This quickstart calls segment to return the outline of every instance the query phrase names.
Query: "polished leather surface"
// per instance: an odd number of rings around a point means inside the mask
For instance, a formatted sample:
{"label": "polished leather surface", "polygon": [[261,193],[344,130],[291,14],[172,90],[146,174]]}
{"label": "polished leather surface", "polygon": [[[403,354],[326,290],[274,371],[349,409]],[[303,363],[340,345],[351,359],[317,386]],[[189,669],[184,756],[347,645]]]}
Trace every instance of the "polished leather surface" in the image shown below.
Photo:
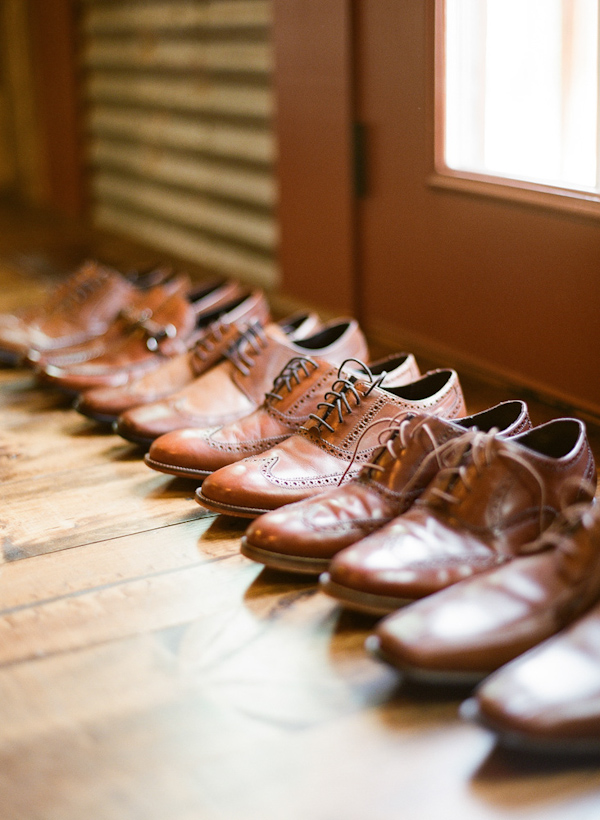
{"label": "polished leather surface", "polygon": [[[204,429],[231,423],[253,412],[262,402],[274,379],[292,357],[311,355],[336,361],[351,357],[365,356],[367,348],[362,332],[354,320],[336,320],[304,340],[291,340],[278,325],[270,325],[265,332],[244,340],[242,348],[234,351],[230,359],[222,363],[164,402],[139,408],[136,412],[139,427],[149,435],[160,436],[151,446],[147,461],[148,465],[160,470],[177,474],[204,477],[204,471],[198,468],[196,444],[204,448]],[[164,429],[172,431],[161,435]]]}
{"label": "polished leather surface", "polygon": [[24,360],[24,364],[42,371],[47,365],[70,366],[89,361],[102,355],[125,339],[145,316],[150,315],[168,298],[175,293],[186,293],[190,287],[189,275],[183,274],[174,274],[172,269],[166,267],[154,269],[146,273],[137,275],[134,280],[135,289],[127,306],[121,309],[115,319],[102,335],[89,339],[79,344],[63,347],[57,350],[45,350],[30,349]]}
{"label": "polished leather surface", "polygon": [[378,627],[377,634],[386,655],[411,668],[434,670],[450,678],[457,673],[475,673],[475,677],[482,677],[548,638],[569,624],[600,599],[600,506],[584,504],[568,511],[552,525],[531,548],[540,552],[518,558],[501,567],[455,585],[386,618]]}
{"label": "polished leather surface", "polygon": [[196,329],[189,338],[190,349],[169,359],[163,359],[158,367],[120,387],[97,388],[86,392],[79,398],[76,407],[83,414],[101,420],[114,420],[122,414],[117,431],[126,438],[136,435],[135,416],[130,419],[126,411],[134,407],[160,400],[183,388],[222,359],[224,353],[240,335],[248,324],[254,321],[265,322],[269,320],[269,308],[262,290],[249,293],[245,293],[211,311],[199,314]]}
{"label": "polished leather surface", "polygon": [[[389,430],[385,428],[381,431],[388,440],[374,457],[374,467],[364,467],[356,478],[344,485],[331,488],[315,496],[261,516],[248,527],[242,550],[248,557],[257,557],[248,549],[253,547],[262,550],[261,560],[268,565],[282,555],[301,558],[296,567],[290,560],[285,568],[311,572],[323,571],[333,556],[407,510],[431,481],[440,467],[435,459],[425,460],[434,447],[459,436],[472,427],[485,431],[496,428],[505,436],[513,436],[531,427],[526,405],[519,401],[509,401],[475,415],[451,422],[439,416],[412,414],[406,416]],[[305,559],[316,559],[312,564]]]}
{"label": "polished leather surface", "polygon": [[60,286],[40,307],[13,314],[3,314],[0,323],[0,349],[3,353],[3,359],[8,361],[11,356],[16,360],[25,357],[30,349],[55,350],[84,342],[105,332],[121,310],[127,306],[135,296],[135,288],[124,276],[112,269],[95,262],[86,262]]}
{"label": "polished leather surface", "polygon": [[[307,422],[311,413],[315,413],[326,389],[337,378],[338,367],[322,358],[299,356],[290,360],[278,376],[259,408],[236,422],[219,427],[200,430],[194,440],[195,467],[207,475],[216,470],[252,455],[258,455],[286,439]],[[392,370],[388,377],[395,385],[410,382],[419,377],[419,370],[412,354],[401,354],[394,359],[387,358],[369,367],[375,373]]]}
{"label": "polished leather surface", "polygon": [[210,508],[252,517],[261,513],[308,497],[352,478],[380,447],[379,436],[380,427],[373,423],[410,411],[437,413],[453,418],[464,415],[464,401],[457,375],[453,370],[435,371],[408,385],[384,387],[365,377],[342,378],[333,383],[325,394],[319,416],[313,417],[291,437],[262,455],[246,459],[217,471],[207,478],[197,495],[199,502]]}
{"label": "polished leather surface", "polygon": [[[147,445],[163,434],[193,423],[187,416],[182,419],[178,409],[180,400],[187,403],[203,391],[204,381],[194,387],[196,381],[215,365],[219,363],[241,342],[244,332],[256,322],[261,328],[269,321],[269,313],[261,308],[255,317],[233,322],[224,330],[217,328],[215,336],[211,332],[206,340],[201,339],[188,356],[167,372],[168,380],[164,387],[159,378],[161,374],[150,384],[145,402],[136,400],[134,406],[120,414],[116,428],[117,432],[128,440]],[[321,325],[318,315],[311,313],[301,313],[287,318],[277,323],[287,339],[294,341],[312,335]],[[151,392],[164,389],[164,394],[150,398]],[[146,391],[148,382],[141,382],[141,391]],[[179,385],[172,389],[176,380],[180,381]]]}
{"label": "polished leather surface", "polygon": [[165,360],[186,351],[189,345],[189,339],[196,329],[198,317],[230,298],[232,288],[229,283],[218,282],[203,286],[189,294],[174,293],[153,311],[152,315],[139,322],[131,334],[101,356],[89,362],[68,367],[57,367],[50,364],[38,374],[43,382],[70,392],[77,393],[97,387],[122,385],[148,371],[156,368]]}
{"label": "polished leather surface", "polygon": [[565,754],[574,751],[600,751],[600,605],[596,605],[591,611],[555,637],[551,638],[500,669],[483,683],[476,694],[480,721],[506,736],[512,744]]}
{"label": "polished leather surface", "polygon": [[357,592],[396,600],[396,604],[426,596],[473,575],[498,566],[525,552],[565,506],[589,498],[589,485],[595,486],[595,462],[588,443],[584,424],[574,419],[557,419],[507,440],[493,434],[467,433],[455,441],[445,455],[452,462],[438,474],[414,506],[406,513],[335,557],[331,563],[329,577],[322,580],[352,590],[355,600]]}

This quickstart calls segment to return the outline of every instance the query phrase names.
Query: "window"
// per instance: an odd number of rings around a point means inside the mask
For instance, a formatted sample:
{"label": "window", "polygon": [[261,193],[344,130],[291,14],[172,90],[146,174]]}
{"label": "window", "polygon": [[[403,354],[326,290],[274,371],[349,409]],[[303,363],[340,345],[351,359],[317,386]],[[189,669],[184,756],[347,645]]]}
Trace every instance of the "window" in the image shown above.
{"label": "window", "polygon": [[547,191],[593,200],[600,197],[599,100],[599,39],[598,0],[440,0],[437,21],[438,124],[437,169],[441,174],[533,190]]}

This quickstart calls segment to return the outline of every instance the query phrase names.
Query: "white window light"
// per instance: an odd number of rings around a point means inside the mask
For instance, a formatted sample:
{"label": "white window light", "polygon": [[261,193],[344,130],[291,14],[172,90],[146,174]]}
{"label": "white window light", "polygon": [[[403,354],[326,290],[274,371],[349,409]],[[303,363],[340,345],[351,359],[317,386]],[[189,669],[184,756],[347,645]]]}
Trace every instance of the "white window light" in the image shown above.
{"label": "white window light", "polygon": [[598,108],[599,87],[598,72],[598,0],[444,0],[444,131],[443,164],[451,170],[526,181],[586,192],[600,191]]}

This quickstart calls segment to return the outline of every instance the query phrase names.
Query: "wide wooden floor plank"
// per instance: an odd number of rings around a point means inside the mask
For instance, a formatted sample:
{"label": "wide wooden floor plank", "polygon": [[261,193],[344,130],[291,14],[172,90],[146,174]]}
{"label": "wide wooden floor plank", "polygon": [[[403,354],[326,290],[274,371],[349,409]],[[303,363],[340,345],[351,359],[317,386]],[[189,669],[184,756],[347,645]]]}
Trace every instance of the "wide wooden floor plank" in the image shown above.
{"label": "wide wooden floor plank", "polygon": [[66,596],[188,567],[239,554],[239,541],[234,532],[220,533],[217,516],[207,516],[192,521],[98,542],[73,549],[44,554],[4,564],[0,573],[0,612],[2,613]]}
{"label": "wide wooden floor plank", "polygon": [[113,462],[108,470],[105,465],[79,468],[73,467],[69,472],[45,475],[23,482],[12,481],[6,484],[3,493],[3,517],[0,530],[4,560],[10,561],[85,544],[205,516],[207,512],[194,502],[192,493],[183,495],[168,477],[155,473],[137,462]]}
{"label": "wide wooden floor plank", "polygon": [[64,409],[52,409],[36,417],[19,417],[18,412],[11,414],[11,418],[0,435],[0,479],[5,483],[13,481],[27,481],[44,476],[65,473],[75,470],[83,470],[91,466],[105,466],[108,474],[111,462],[126,461],[136,462],[141,465],[144,453],[140,448],[125,441],[118,436],[110,434],[91,420],[86,420],[75,411]]}

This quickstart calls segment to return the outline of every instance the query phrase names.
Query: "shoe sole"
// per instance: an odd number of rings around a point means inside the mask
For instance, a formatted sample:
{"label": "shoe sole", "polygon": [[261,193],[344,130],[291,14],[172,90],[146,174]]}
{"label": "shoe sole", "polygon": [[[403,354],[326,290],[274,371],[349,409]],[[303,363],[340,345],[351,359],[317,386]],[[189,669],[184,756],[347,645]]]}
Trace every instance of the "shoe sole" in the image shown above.
{"label": "shoe sole", "polygon": [[320,576],[320,586],[321,590],[341,603],[348,609],[372,615],[385,616],[412,602],[410,599],[403,599],[363,592],[345,586],[331,580],[329,573],[325,572]]}
{"label": "shoe sole", "polygon": [[427,669],[402,662],[382,649],[379,637],[371,634],[365,641],[365,649],[374,657],[392,666],[400,671],[406,679],[416,683],[434,687],[448,687],[464,689],[472,689],[488,676],[492,672],[448,671]]}
{"label": "shoe sole", "polygon": [[600,738],[580,739],[569,738],[545,739],[531,736],[525,732],[514,729],[508,729],[483,715],[475,698],[469,698],[463,702],[459,708],[459,714],[463,719],[476,724],[496,735],[499,745],[507,750],[560,758],[573,757],[585,758],[590,757],[597,758],[600,754]]}
{"label": "shoe sole", "polygon": [[[270,509],[262,509],[237,506],[215,501],[203,495],[200,487],[196,492],[196,501],[201,505],[214,512],[229,515],[236,517],[248,518],[252,519],[271,511]],[[210,473],[206,472],[203,477],[207,477]]]}
{"label": "shoe sole", "polygon": [[112,426],[113,432],[128,441],[146,448],[149,448],[158,436],[150,438],[137,435],[128,431],[123,431],[118,425],[118,416],[113,422]]}
{"label": "shoe sole", "polygon": [[160,462],[153,459],[146,455],[144,459],[146,465],[155,470],[164,473],[180,477],[192,479],[198,479],[202,480],[208,476],[210,472],[197,470],[192,468],[187,468]]}
{"label": "shoe sole", "polygon": [[46,388],[50,388],[54,390],[75,402],[78,398],[82,391],[76,390],[55,382],[49,379],[44,378],[43,371],[36,371],[36,377],[40,386]]}
{"label": "shoe sole", "polygon": [[7,366],[16,367],[23,361],[23,355],[11,351],[0,349],[0,364]]}
{"label": "shoe sole", "polygon": [[240,552],[246,557],[273,569],[313,576],[321,574],[329,565],[329,559],[318,559],[299,556],[290,556],[262,549],[248,543],[246,536],[243,536],[241,541]]}
{"label": "shoe sole", "polygon": [[112,425],[117,418],[114,414],[107,414],[82,408],[79,403],[79,399],[76,399],[73,405],[73,408],[82,415],[99,423],[108,425]]}

